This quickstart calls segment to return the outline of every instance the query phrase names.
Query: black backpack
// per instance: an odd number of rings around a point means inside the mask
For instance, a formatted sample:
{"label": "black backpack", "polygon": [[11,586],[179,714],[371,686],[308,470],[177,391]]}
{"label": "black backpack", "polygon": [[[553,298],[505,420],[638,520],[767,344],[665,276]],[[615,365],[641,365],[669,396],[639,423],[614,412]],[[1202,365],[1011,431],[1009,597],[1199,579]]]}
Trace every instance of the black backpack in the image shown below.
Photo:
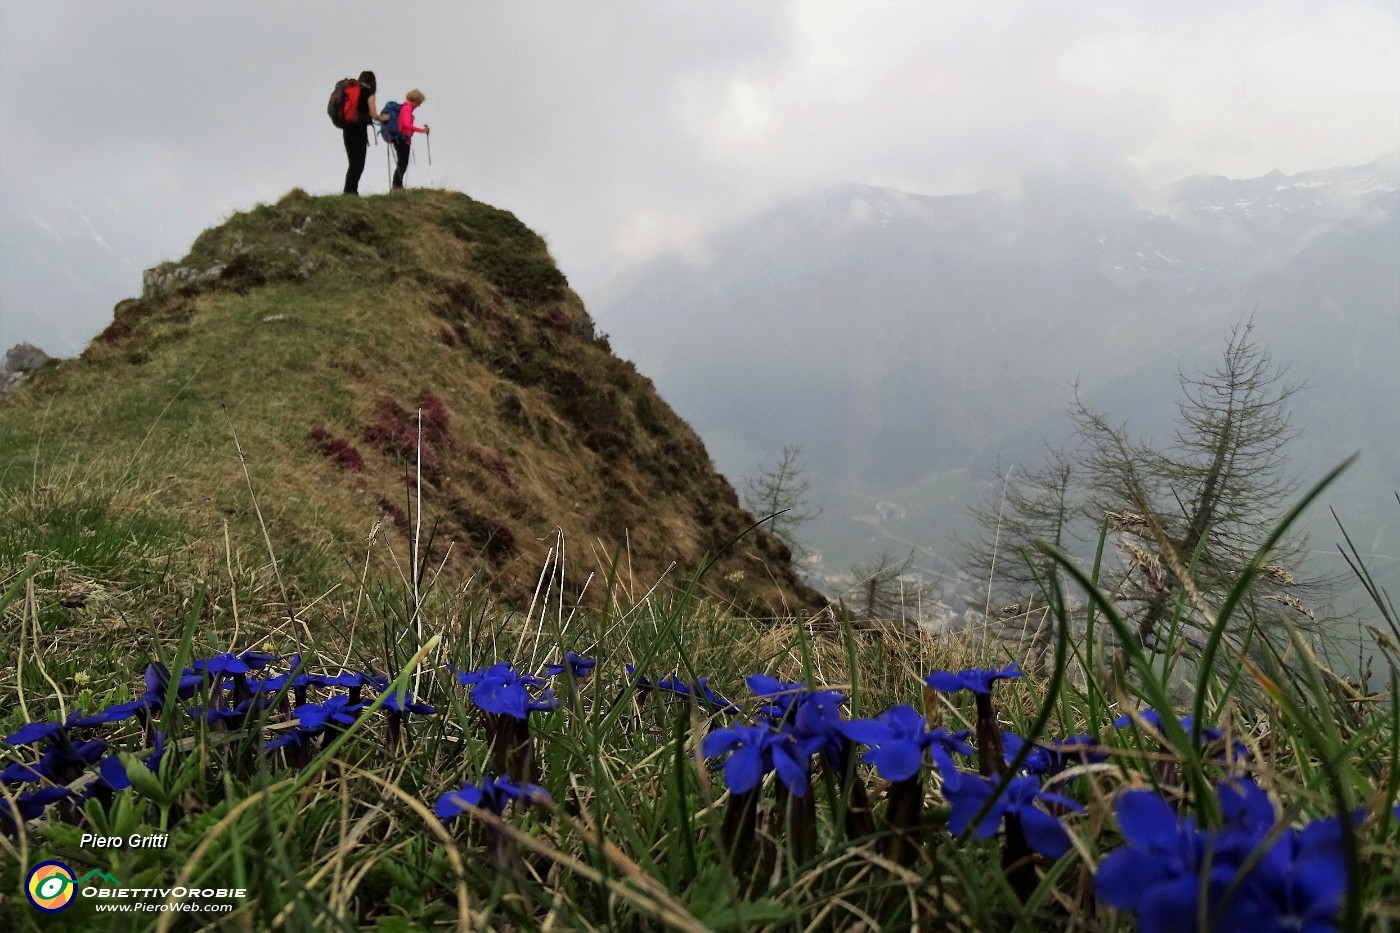
{"label": "black backpack", "polygon": [[328,114],[333,124],[338,128],[345,128],[360,123],[358,111],[362,87],[361,83],[356,78],[346,78],[336,83],[328,105]]}

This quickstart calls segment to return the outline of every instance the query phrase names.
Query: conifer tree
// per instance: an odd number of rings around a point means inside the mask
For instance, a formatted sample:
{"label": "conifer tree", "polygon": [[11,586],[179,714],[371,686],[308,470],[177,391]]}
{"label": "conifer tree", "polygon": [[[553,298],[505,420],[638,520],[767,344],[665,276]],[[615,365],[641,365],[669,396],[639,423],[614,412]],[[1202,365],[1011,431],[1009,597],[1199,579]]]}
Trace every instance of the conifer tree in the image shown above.
{"label": "conifer tree", "polygon": [[963,568],[984,588],[990,610],[1009,604],[1024,605],[1039,596],[1039,581],[1046,579],[1051,563],[1048,557],[1033,548],[1036,541],[1047,541],[1064,550],[1070,550],[1079,532],[1075,527],[1081,515],[1077,507],[1076,469],[1071,455],[1049,448],[1044,462],[1028,467],[1013,466],[999,473],[999,481],[985,498],[969,507],[979,529],[972,540],[960,542],[964,553]]}
{"label": "conifer tree", "polygon": [[809,505],[810,483],[801,460],[802,448],[797,445],[784,445],[777,462],[770,466],[758,466],[754,474],[745,477],[743,502],[746,509],[760,519],[772,517],[765,526],[770,533],[781,540],[798,556],[806,550],[799,544],[796,532],[799,527],[817,517],[821,512]]}
{"label": "conifer tree", "polygon": [[[1072,453],[1051,452],[1044,464],[1008,481],[1001,501],[983,501],[972,508],[981,530],[976,540],[965,546],[965,568],[993,584],[993,593],[1020,600],[1035,586],[1026,558],[1012,557],[1023,550],[1042,575],[1049,569],[1034,550],[1036,541],[1049,541],[1066,550],[1102,526],[1124,556],[1125,579],[1114,593],[1134,619],[1144,647],[1159,647],[1160,628],[1183,593],[1182,575],[1188,572],[1199,594],[1216,595],[1231,585],[1274,527],[1298,485],[1288,473],[1287,444],[1298,434],[1288,415],[1288,400],[1302,388],[1255,338],[1252,319],[1234,327],[1216,364],[1205,372],[1177,375],[1180,388],[1175,428],[1167,444],[1134,437],[1127,421],[1117,421],[1077,397],[1069,412],[1079,440]],[[1276,549],[1262,583],[1282,590],[1295,585],[1291,566],[1301,555],[1305,542],[1296,536]],[[1275,595],[1281,602],[1299,609],[1297,598]]]}
{"label": "conifer tree", "polygon": [[931,587],[917,579],[911,572],[915,555],[912,551],[901,561],[887,551],[882,551],[874,561],[868,564],[856,564],[851,570],[854,580],[850,593],[854,611],[861,617],[895,619],[903,621],[917,621],[925,612],[925,605],[932,597]]}

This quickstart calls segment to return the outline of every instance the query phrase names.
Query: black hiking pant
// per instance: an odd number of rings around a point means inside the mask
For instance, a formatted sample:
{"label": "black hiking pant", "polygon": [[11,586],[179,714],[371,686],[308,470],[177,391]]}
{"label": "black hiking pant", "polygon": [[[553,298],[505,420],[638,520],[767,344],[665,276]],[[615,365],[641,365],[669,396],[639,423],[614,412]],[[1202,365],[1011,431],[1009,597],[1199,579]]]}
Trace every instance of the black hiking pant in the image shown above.
{"label": "black hiking pant", "polygon": [[405,173],[408,167],[410,156],[410,141],[395,141],[394,146],[397,165],[393,175],[392,188],[402,188]]}
{"label": "black hiking pant", "polygon": [[348,167],[345,178],[344,194],[358,195],[358,185],[366,163],[367,151],[369,143],[367,127],[363,125],[354,125],[343,128],[344,144],[348,160]]}

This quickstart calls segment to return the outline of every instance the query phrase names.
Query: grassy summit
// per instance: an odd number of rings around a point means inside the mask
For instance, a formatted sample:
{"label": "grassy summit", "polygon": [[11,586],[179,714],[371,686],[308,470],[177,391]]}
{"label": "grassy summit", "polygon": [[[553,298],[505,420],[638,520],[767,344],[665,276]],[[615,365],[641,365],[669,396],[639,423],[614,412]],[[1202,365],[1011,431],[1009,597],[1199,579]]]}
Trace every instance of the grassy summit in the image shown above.
{"label": "grassy summit", "polygon": [[[142,296],[118,304],[112,323],[78,360],[54,365],[0,405],[0,492],[15,515],[48,527],[37,490],[56,474],[79,480],[112,507],[111,492],[120,486],[124,515],[168,524],[174,532],[221,542],[226,519],[235,551],[266,553],[254,505],[260,507],[275,552],[309,594],[346,563],[359,564],[373,523],[404,543],[414,534],[420,410],[422,494],[421,560],[452,583],[468,579],[516,603],[530,599],[546,564],[558,572],[554,585],[578,594],[591,572],[645,589],[660,580],[679,585],[752,523],[696,436],[631,364],[615,357],[550,257],[544,242],[512,215],[453,192],[417,190],[395,197],[311,197],[297,190],[202,233],[184,259],[147,271]],[[785,547],[759,532],[730,547],[703,581],[708,592],[747,612],[811,609],[820,598],[796,579]],[[374,570],[392,568],[380,547],[370,553]],[[555,565],[561,534],[566,559]]]}

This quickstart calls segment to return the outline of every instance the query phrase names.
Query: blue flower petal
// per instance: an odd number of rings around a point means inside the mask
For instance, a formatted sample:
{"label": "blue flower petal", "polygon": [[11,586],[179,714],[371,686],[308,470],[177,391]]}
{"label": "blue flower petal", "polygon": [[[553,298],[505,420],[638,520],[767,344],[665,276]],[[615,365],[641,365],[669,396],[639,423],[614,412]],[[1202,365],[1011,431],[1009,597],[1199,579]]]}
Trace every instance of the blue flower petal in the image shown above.
{"label": "blue flower petal", "polygon": [[1094,875],[1094,891],[1099,900],[1116,909],[1128,911],[1136,910],[1145,890],[1145,882],[1157,874],[1158,864],[1156,860],[1134,849],[1125,846],[1108,853],[1099,864]]}
{"label": "blue flower petal", "polygon": [[1120,830],[1133,846],[1172,849],[1178,846],[1179,840],[1177,816],[1170,806],[1154,792],[1149,790],[1133,790],[1121,793],[1114,807]]}
{"label": "blue flower petal", "polygon": [[881,776],[887,780],[897,782],[906,780],[918,773],[923,763],[923,754],[915,742],[895,740],[871,749],[862,758],[877,768]]}
{"label": "blue flower petal", "polygon": [[[1200,883],[1195,875],[1191,874],[1146,887],[1138,904],[1137,913],[1140,933],[1182,933],[1196,929]],[[1234,929],[1222,926],[1218,929]]]}
{"label": "blue flower petal", "polygon": [[116,755],[111,755],[103,759],[99,765],[99,772],[103,781],[116,790],[120,790],[130,787],[131,783],[126,773],[124,765]]}
{"label": "blue flower petal", "polygon": [[21,746],[33,744],[45,739],[55,738],[65,728],[56,723],[48,722],[30,722],[9,735],[5,736],[4,741],[13,746]]}
{"label": "blue flower petal", "polygon": [[1227,826],[1261,836],[1272,828],[1276,817],[1275,809],[1267,794],[1254,781],[1247,778],[1237,778],[1221,784],[1217,790],[1223,818]]}
{"label": "blue flower petal", "polygon": [[765,771],[763,760],[763,748],[754,744],[741,744],[726,760],[723,767],[726,783],[732,793],[745,793],[755,788],[760,782]]}
{"label": "blue flower petal", "polygon": [[962,778],[962,773],[953,762],[948,752],[939,744],[934,744],[929,747],[931,755],[942,782],[945,794],[958,792]]}
{"label": "blue flower petal", "polygon": [[[952,806],[949,818],[949,831],[955,836],[961,836],[967,829],[973,818],[991,794],[994,785],[982,776],[968,773],[963,775],[955,789],[945,785],[944,792]],[[1005,796],[992,807],[976,828],[975,834],[981,838],[990,838],[999,828]]]}
{"label": "blue flower petal", "polygon": [[1032,849],[1051,858],[1059,858],[1071,849],[1071,842],[1067,832],[1058,820],[1043,811],[1033,807],[1023,807],[1018,812],[1025,837]]}
{"label": "blue flower petal", "polygon": [[770,745],[773,765],[779,778],[795,797],[803,797],[808,789],[810,781],[809,769],[810,757],[803,757],[795,741],[784,735]]}
{"label": "blue flower petal", "polygon": [[865,745],[873,747],[892,737],[891,730],[881,722],[874,719],[855,719],[841,723],[840,728],[841,733],[851,740]]}
{"label": "blue flower petal", "polygon": [[928,686],[945,693],[955,693],[967,688],[959,675],[948,671],[936,671],[928,675],[924,681]]}

